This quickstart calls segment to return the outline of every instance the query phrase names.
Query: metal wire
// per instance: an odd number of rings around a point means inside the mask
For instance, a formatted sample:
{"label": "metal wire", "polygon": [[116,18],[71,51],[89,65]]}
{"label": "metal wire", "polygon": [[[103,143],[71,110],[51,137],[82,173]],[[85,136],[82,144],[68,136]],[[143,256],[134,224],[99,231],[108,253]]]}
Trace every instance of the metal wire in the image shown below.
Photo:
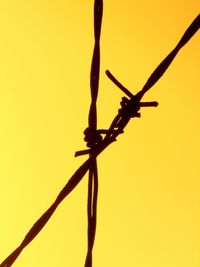
{"label": "metal wire", "polygon": [[[98,93],[99,83],[100,59],[100,37],[102,20],[103,10],[103,0],[95,0],[94,7],[94,34],[95,40],[94,49],[91,67],[90,79],[91,99],[91,103],[88,120],[89,125],[88,129],[96,133],[97,137],[97,144],[99,136],[97,133],[97,110],[96,105]],[[89,169],[88,188],[88,202],[87,206],[88,222],[88,247],[87,254],[85,262],[85,267],[92,267],[92,252],[94,244],[96,228],[97,207],[98,187],[98,176],[97,159],[93,158],[91,165]],[[90,157],[92,156],[95,149],[96,143],[96,139],[91,135],[92,139],[87,143],[90,143]]]}
{"label": "metal wire", "polygon": [[[129,121],[130,117],[123,113],[118,113],[112,122],[109,128],[106,132],[106,135],[102,141],[96,146],[92,147],[88,150],[90,154],[89,158],[79,167],[66,184],[63,189],[62,189],[53,203],[35,223],[28,232],[21,244],[0,264],[0,267],[10,267],[14,263],[25,247],[29,245],[33,239],[37,236],[49,220],[59,205],[78,184],[89,169],[91,177],[90,182],[93,182],[89,185],[90,195],[88,203],[88,216],[89,220],[88,235],[88,257],[87,255],[85,266],[91,266],[92,262],[92,257],[91,255],[94,242],[96,223],[96,208],[98,184],[98,179],[96,159],[98,155],[104,151],[111,143],[115,141],[119,134],[121,134]],[[143,96],[160,78],[169,66],[180,49],[184,46],[200,27],[200,16],[199,14],[189,27],[174,50],[163,60],[150,77],[142,90],[135,95],[137,101],[140,101]],[[102,13],[100,8],[103,1],[95,1],[97,8],[97,23],[95,23],[95,37],[98,41],[100,37],[100,30]],[[93,125],[96,130],[95,118],[94,114],[95,106],[93,103],[90,110],[91,117],[89,117],[89,125]],[[95,89],[96,88],[92,94],[92,99],[96,102],[98,91],[98,86],[95,81]],[[94,67],[95,71],[95,75],[90,74],[95,80],[98,79],[99,67]],[[97,51],[98,45],[96,45],[94,50]],[[122,122],[118,128],[120,120]],[[81,152],[80,154],[85,154],[85,152]],[[93,60],[92,66],[95,65]],[[95,55],[99,53],[94,52]],[[96,27],[98,23],[99,27]]]}

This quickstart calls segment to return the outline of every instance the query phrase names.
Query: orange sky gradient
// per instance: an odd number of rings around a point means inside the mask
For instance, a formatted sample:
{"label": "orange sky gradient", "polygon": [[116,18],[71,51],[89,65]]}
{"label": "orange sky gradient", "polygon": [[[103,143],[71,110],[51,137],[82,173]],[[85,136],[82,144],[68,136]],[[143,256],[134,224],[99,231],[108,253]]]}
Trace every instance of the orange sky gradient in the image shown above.
{"label": "orange sky gradient", "polygon": [[[0,204],[0,263],[19,245],[29,229],[54,200],[59,192],[74,172],[88,156],[74,158],[74,152],[85,148],[83,132],[88,125],[87,119],[90,101],[89,77],[94,42],[93,33],[93,1],[81,1],[9,0],[0,2],[0,123],[1,127],[0,138]],[[159,101],[158,108],[145,108],[141,110],[142,118],[131,120],[122,136],[98,157],[99,180],[98,219],[93,263],[93,267],[199,267],[200,236],[199,195],[200,161],[200,32],[198,32],[180,52],[164,75],[144,97],[144,101]],[[101,67],[98,103],[98,128],[107,128],[118,111],[123,93],[105,76],[105,70],[109,69],[133,94],[140,90],[154,69],[175,46],[189,25],[199,13],[199,0],[149,1],[104,1],[104,9],[101,38]],[[22,253],[13,266],[18,267],[49,267],[62,266],[83,267],[87,248],[87,175],[79,185],[62,203],[46,226],[36,238]]]}

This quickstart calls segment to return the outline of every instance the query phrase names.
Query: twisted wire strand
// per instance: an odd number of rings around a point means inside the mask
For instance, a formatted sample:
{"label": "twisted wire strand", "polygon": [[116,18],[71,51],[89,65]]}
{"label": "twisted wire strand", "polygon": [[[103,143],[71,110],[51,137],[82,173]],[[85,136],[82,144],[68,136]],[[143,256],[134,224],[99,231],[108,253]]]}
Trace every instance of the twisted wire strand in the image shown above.
{"label": "twisted wire strand", "polygon": [[[15,261],[21,253],[25,247],[29,245],[32,241],[40,232],[49,220],[63,200],[70,194],[82,179],[89,169],[93,164],[93,160],[107,148],[111,143],[115,141],[118,136],[123,130],[128,122],[126,117],[126,121],[121,129],[116,131],[112,131],[115,127],[115,123],[119,121],[120,117],[118,113],[112,122],[106,135],[100,144],[90,156],[75,172],[71,177],[63,188],[59,193],[57,197],[53,203],[34,224],[30,229],[21,243],[0,265],[0,267],[10,267]],[[193,22],[186,31],[182,38],[179,44],[178,50],[186,44],[189,40],[196,32],[200,27],[200,15],[198,15]],[[156,74],[159,65],[153,73],[152,75],[156,75],[156,77],[146,89],[139,96],[143,97],[144,93],[152,87],[162,75],[159,74],[163,72]],[[169,62],[164,63],[160,63],[164,65],[162,71],[167,69],[169,65]],[[146,82],[149,83],[149,80]],[[95,210],[92,211],[95,213]]]}
{"label": "twisted wire strand", "polygon": [[[88,198],[88,249],[85,262],[85,266],[92,266],[92,252],[94,244],[95,239],[96,225],[96,220],[97,206],[98,186],[98,179],[97,164],[92,164],[92,165],[89,170],[89,174],[88,191],[89,193],[87,194],[91,197]],[[97,158],[93,159],[96,160],[96,159]]]}
{"label": "twisted wire strand", "polygon": [[[99,82],[100,60],[100,37],[102,20],[103,10],[103,0],[95,0],[94,5],[94,34],[95,40],[93,56],[92,60],[90,78],[91,100],[91,104],[88,117],[89,129],[93,130],[93,132],[97,134],[97,109],[96,105],[98,94]],[[97,160],[95,157],[92,161],[89,171],[88,184],[88,201],[87,205],[88,223],[88,245],[86,258],[85,263],[85,267],[92,267],[92,252],[94,244],[96,228],[97,207],[98,187],[98,175]],[[95,143],[91,143],[91,149],[90,156],[92,156],[95,147]]]}
{"label": "twisted wire strand", "polygon": [[138,94],[138,96],[142,97],[161,77],[163,75],[174,59],[175,57],[181,49],[192,37],[199,29],[200,27],[200,14],[198,14],[191,24],[187,29],[180,40],[177,45],[168,55],[158,66],[155,70],[150,76],[146,83]]}

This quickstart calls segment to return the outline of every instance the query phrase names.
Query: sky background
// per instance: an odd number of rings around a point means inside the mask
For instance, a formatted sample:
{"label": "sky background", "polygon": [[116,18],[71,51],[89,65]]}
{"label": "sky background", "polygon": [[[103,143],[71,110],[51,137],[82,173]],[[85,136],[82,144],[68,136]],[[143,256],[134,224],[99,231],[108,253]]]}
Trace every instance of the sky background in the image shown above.
{"label": "sky background", "polygon": [[[84,149],[83,132],[88,124],[87,119],[90,101],[89,77],[94,42],[93,33],[93,1],[45,0],[8,0],[0,2],[0,163],[0,263],[13,250],[18,246],[31,226],[50,205],[73,173],[88,156],[74,158],[75,151]],[[199,255],[200,244],[199,217],[200,139],[200,31],[191,40],[181,51],[163,77],[145,96],[144,101],[159,101],[158,108],[147,108],[142,110],[142,118],[132,120],[118,140],[102,153],[98,158],[99,174],[98,222],[94,252],[94,267],[133,267],[198,267],[200,263]],[[98,127],[107,128],[117,112],[123,93],[105,76],[105,70],[109,69],[131,92],[135,93],[140,90],[153,70],[175,46],[188,26],[199,13],[199,0],[147,1],[113,1],[104,1],[104,9],[101,39],[101,71],[98,104]],[[84,266],[87,240],[87,175],[79,185],[62,203],[46,226],[33,242],[25,249],[13,266],[18,267],[47,267],[64,266],[77,267]]]}

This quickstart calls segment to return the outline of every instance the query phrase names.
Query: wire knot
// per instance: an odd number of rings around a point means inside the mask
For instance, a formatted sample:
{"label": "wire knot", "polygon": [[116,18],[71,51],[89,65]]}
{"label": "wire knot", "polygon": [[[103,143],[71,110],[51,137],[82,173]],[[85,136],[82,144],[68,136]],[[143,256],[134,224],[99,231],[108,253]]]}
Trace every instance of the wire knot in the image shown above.
{"label": "wire knot", "polygon": [[[97,150],[99,146],[102,145],[103,139],[102,135],[107,135],[109,132],[109,130],[103,129],[99,129],[97,130],[93,128],[87,127],[84,131],[84,136],[85,134],[84,141],[85,141],[88,143],[86,144],[89,149],[83,150],[82,150],[75,152],[75,157],[83,155],[89,154],[93,151],[94,152],[96,148]],[[113,134],[115,130],[113,130],[112,132]],[[117,140],[112,140],[115,141]]]}
{"label": "wire knot", "polygon": [[119,130],[119,129],[122,130],[125,126],[127,124],[128,120],[135,117],[140,118],[141,116],[141,114],[137,111],[139,111],[141,107],[156,107],[158,104],[159,103],[155,101],[149,102],[140,102],[140,98],[136,96],[134,96],[130,99],[123,97],[120,103],[121,104],[121,108],[118,111],[120,118],[116,123],[115,128]]}
{"label": "wire knot", "polygon": [[97,130],[93,128],[88,127],[84,130],[84,134],[85,136],[84,141],[88,142],[86,143],[87,147],[92,148],[93,148],[101,142],[103,138],[102,137],[99,131],[100,130]]}
{"label": "wire knot", "polygon": [[127,116],[131,118],[136,117],[140,117],[140,113],[138,112],[140,109],[140,102],[133,98],[131,99],[129,99],[125,97],[123,97],[120,103],[121,107],[122,108],[118,110],[118,113],[122,116]]}

